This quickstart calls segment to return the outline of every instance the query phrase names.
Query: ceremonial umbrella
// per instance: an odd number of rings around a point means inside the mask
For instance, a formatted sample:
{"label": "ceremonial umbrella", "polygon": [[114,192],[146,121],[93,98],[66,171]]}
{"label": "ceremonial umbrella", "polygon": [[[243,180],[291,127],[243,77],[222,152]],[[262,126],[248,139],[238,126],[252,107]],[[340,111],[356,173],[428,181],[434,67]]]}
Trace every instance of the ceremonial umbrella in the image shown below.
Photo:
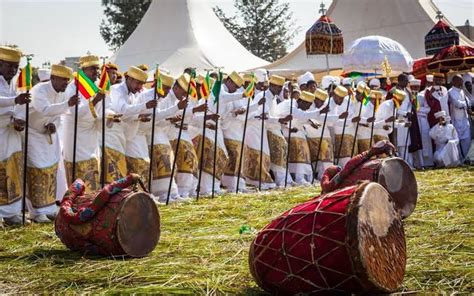
{"label": "ceremonial umbrella", "polygon": [[445,73],[451,71],[461,71],[470,70],[474,65],[474,48],[469,46],[455,45],[443,49],[434,56],[428,64],[427,67],[429,71],[437,72],[441,72]]}
{"label": "ceremonial umbrella", "polygon": [[383,64],[387,60],[391,68],[391,73],[396,75],[405,72],[412,72],[413,58],[401,44],[389,38],[381,36],[367,36],[355,40],[343,56],[342,59],[343,68],[345,72],[376,73],[381,73],[383,69]]}
{"label": "ceremonial umbrella", "polygon": [[414,60],[412,73],[417,79],[421,79],[423,77],[429,72],[427,68],[428,63],[432,60],[430,57],[425,57],[415,60]]}
{"label": "ceremonial umbrella", "polygon": [[326,14],[327,10],[325,8],[324,3],[321,3],[319,12],[323,15],[314,23],[306,33],[305,40],[306,55],[319,55],[323,54],[326,55],[327,71],[329,75],[329,65],[328,54],[342,54],[344,49],[343,37],[341,31]]}
{"label": "ceremonial umbrella", "polygon": [[439,20],[435,26],[431,29],[425,37],[425,51],[427,55],[432,55],[437,54],[441,50],[446,47],[454,45],[459,45],[459,36],[458,32],[447,23],[443,19],[442,13],[438,11],[437,17]]}

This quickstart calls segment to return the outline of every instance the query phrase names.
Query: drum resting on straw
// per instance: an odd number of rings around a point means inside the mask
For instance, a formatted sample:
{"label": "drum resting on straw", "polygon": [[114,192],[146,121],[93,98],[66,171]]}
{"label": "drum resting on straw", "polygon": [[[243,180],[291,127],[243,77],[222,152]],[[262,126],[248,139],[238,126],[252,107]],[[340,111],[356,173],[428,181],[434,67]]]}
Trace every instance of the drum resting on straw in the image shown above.
{"label": "drum resting on straw", "polygon": [[268,292],[282,294],[317,294],[326,295],[333,292],[348,293],[384,293],[396,291],[403,281],[406,263],[406,248],[403,224],[395,205],[387,191],[377,183],[365,181],[365,182],[326,194],[296,206],[271,222],[258,234],[251,245],[249,255],[250,270],[258,285]]}

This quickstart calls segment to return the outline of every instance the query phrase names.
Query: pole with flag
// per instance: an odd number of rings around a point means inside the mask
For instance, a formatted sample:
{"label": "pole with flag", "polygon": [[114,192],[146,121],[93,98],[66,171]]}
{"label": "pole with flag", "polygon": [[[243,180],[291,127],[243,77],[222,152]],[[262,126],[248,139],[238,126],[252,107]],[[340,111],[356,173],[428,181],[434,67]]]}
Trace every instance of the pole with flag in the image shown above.
{"label": "pole with flag", "polygon": [[[351,154],[351,158],[353,157],[355,150],[355,149],[357,142],[357,136],[360,122],[359,120],[356,124],[356,126],[354,136],[354,141],[352,147]],[[362,108],[365,102],[366,98],[366,90],[364,90],[363,94],[364,98],[363,99],[360,103],[360,105],[358,115],[359,119],[361,116]]]}
{"label": "pole with flag", "polygon": [[[82,69],[78,69],[80,70],[76,73],[75,79],[76,87],[76,97],[80,94],[87,100],[96,95],[99,89],[91,79],[84,73]],[[73,148],[72,178],[71,182],[74,182],[76,175],[76,159],[77,137],[78,115],[78,104],[75,105],[74,120]],[[89,106],[92,113],[93,111],[93,116],[97,117],[93,106],[89,100]]]}
{"label": "pole with flag", "polygon": [[[25,135],[24,144],[23,165],[22,204],[22,224],[25,225],[26,219],[26,204],[27,182],[27,171],[28,149],[28,141],[29,119],[29,105],[28,101],[25,105]],[[30,62],[33,56],[32,54],[28,55],[25,55],[27,62],[26,67],[22,68],[17,81],[17,88],[24,91],[28,94],[32,87],[32,68]]]}
{"label": "pole with flag", "polygon": [[[211,198],[214,198],[215,192],[215,188],[216,168],[217,150],[218,132],[218,128],[219,118],[217,118],[215,128],[214,136],[213,164],[212,185],[212,189]],[[223,75],[221,71],[219,69],[218,78],[213,88],[213,94],[215,99],[214,103],[216,104],[216,114],[219,115],[219,108],[220,102],[219,104],[220,98],[219,100],[223,76]]]}
{"label": "pole with flag", "polygon": [[[105,128],[106,124],[105,123],[106,119],[105,104],[105,97],[102,101],[102,127],[101,150],[101,187],[105,187],[106,173],[106,165],[105,144]],[[107,66],[105,64],[105,57],[104,59],[101,74],[98,87],[100,92],[105,94],[110,91],[111,84],[110,81],[107,70]]]}
{"label": "pole with flag", "polygon": [[254,73],[252,73],[252,79],[245,91],[245,96],[248,98],[244,124],[242,138],[242,143],[240,148],[240,152],[238,168],[238,172],[236,188],[236,193],[240,192],[239,191],[239,187],[241,175],[243,157],[246,133],[248,118],[249,113],[250,103],[255,97],[255,89],[256,85],[255,82],[256,78]]}
{"label": "pole with flag", "polygon": [[[336,165],[340,164],[339,163],[340,155],[342,148],[345,132],[347,120],[348,115],[345,119],[344,117],[343,128],[340,143],[338,149],[336,161]],[[345,112],[348,113],[352,96],[352,90],[351,90],[349,95],[347,104]]]}
{"label": "pole with flag", "polygon": [[[202,174],[204,161],[205,139],[206,131],[206,126],[207,108],[204,112],[203,122],[203,126],[201,144],[200,162],[199,167],[198,183],[197,186],[196,199],[199,200],[200,194],[200,187],[202,178]],[[210,94],[210,78],[209,71],[208,71],[204,80],[201,84],[200,92],[201,94],[201,98],[203,98],[206,105],[208,104],[208,98]]]}
{"label": "pole with flag", "polygon": [[265,116],[266,94],[266,90],[264,90],[263,95],[263,99],[262,112],[261,117],[262,115],[261,122],[261,128],[260,147],[260,154],[259,173],[259,184],[258,187],[260,192],[261,190],[262,177],[263,161],[263,146],[264,128]]}
{"label": "pole with flag", "polygon": [[[317,173],[317,168],[320,158],[321,151],[323,138],[327,120],[328,114],[328,112],[326,112],[325,115],[323,122],[321,133],[318,145],[318,150],[316,161],[315,163],[313,172],[314,172],[312,180],[312,182],[310,183],[314,184],[314,182],[317,176],[318,172]],[[331,96],[329,96],[327,106],[330,106]],[[331,85],[329,89],[329,90],[333,88],[334,85]]]}
{"label": "pole with flag", "polygon": [[[168,206],[171,193],[171,190],[173,182],[174,174],[177,160],[179,151],[180,142],[184,125],[184,121],[186,113],[187,108],[184,108],[182,114],[178,136],[176,142],[176,147],[174,152],[174,156],[171,173],[169,185],[167,195],[166,204]],[[196,75],[195,70],[196,69],[192,69],[189,82],[185,100],[188,100],[191,92],[191,83],[194,79]]]}
{"label": "pole with flag", "polygon": [[[150,153],[150,164],[148,174],[148,192],[152,193],[151,188],[153,178],[152,174],[154,163],[153,164],[154,158],[154,139],[155,133],[156,111],[156,105],[153,109],[152,114],[151,126]],[[157,95],[159,94],[163,97],[164,93],[161,77],[159,68],[159,64],[157,64],[154,79],[154,90],[153,99],[157,101]]]}

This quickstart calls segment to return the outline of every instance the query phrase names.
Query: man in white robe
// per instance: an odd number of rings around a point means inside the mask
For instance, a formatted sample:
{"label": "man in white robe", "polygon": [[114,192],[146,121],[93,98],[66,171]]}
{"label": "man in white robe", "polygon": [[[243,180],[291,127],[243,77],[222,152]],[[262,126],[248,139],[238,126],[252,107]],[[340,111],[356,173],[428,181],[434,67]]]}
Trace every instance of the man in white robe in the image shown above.
{"label": "man in white robe", "polygon": [[[76,156],[76,171],[75,177],[84,180],[86,188],[86,193],[100,189],[99,175],[100,143],[102,108],[102,103],[101,101],[105,99],[106,110],[110,109],[110,99],[103,92],[99,92],[94,96],[88,99],[80,92],[77,92],[80,100],[77,106],[78,110]],[[73,183],[72,177],[74,138],[74,129],[75,107],[70,107],[69,112],[64,115],[64,150],[65,166],[68,184]],[[80,58],[80,67],[91,81],[95,83],[98,77],[99,65],[99,57],[92,55],[88,55]],[[77,86],[74,80],[68,86],[65,92],[65,96],[69,98],[76,94]]]}
{"label": "man in white robe", "polygon": [[[175,201],[188,201],[190,196],[195,196],[196,192],[198,168],[198,158],[190,135],[188,130],[189,125],[196,124],[195,113],[201,113],[208,109],[207,105],[203,104],[197,106],[195,101],[190,100],[186,108],[175,113],[175,117],[170,118],[170,127],[168,130],[168,138],[174,152],[178,144],[177,140],[182,120],[183,122],[183,127],[179,144],[178,154],[173,156],[176,158],[175,176],[174,174],[175,181],[178,187],[178,196]],[[158,107],[162,111],[176,105],[183,100],[189,99],[187,93],[189,88],[190,76],[185,73],[178,78],[174,84],[172,89],[164,99],[159,102]],[[181,118],[185,109],[185,117]],[[161,198],[160,201],[166,201]]]}
{"label": "man in white robe", "polygon": [[436,150],[434,154],[434,159],[437,166],[442,167],[451,167],[459,165],[460,161],[458,147],[459,139],[455,127],[451,124],[446,122],[446,114],[444,111],[436,112],[436,117],[439,121],[429,132],[430,137],[434,140],[436,146]]}
{"label": "man in white robe", "polygon": [[72,76],[72,69],[61,65],[52,65],[50,80],[37,84],[31,89],[32,99],[30,110],[28,137],[28,161],[27,184],[28,188],[27,201],[28,210],[31,218],[34,222],[41,223],[51,222],[55,218],[57,210],[55,200],[61,200],[67,189],[66,178],[64,169],[60,141],[57,130],[60,126],[60,115],[67,113],[68,107],[72,107],[79,102],[79,98],[75,95],[70,98],[64,97],[64,92]]}
{"label": "man in white robe", "polygon": [[434,115],[434,114],[440,111],[444,111],[447,115],[446,120],[450,122],[450,112],[448,104],[448,90],[443,85],[445,81],[444,74],[440,73],[434,73],[433,76],[433,86],[429,88],[425,92],[425,100],[430,108],[427,118],[431,128],[433,126],[438,123]]}
{"label": "man in white robe", "polygon": [[466,161],[472,165],[473,163],[474,165],[474,128],[473,119],[474,113],[471,111],[474,111],[474,96],[473,83],[472,85],[473,79],[473,73],[466,73],[463,75],[464,87],[464,92],[467,98],[470,103],[471,109],[470,117],[471,133],[471,143],[469,151],[467,154],[467,159]]}
{"label": "man in white robe", "polygon": [[22,140],[21,133],[24,129],[25,108],[24,104],[30,102],[30,93],[17,94],[16,86],[16,82],[13,78],[17,74],[20,60],[22,55],[20,50],[13,48],[4,46],[0,46],[0,137],[1,141],[0,148],[0,228],[4,222],[8,225],[17,225],[22,223],[21,211],[22,179],[22,169],[23,165],[22,150]]}
{"label": "man in white robe", "polygon": [[471,142],[471,138],[470,123],[469,117],[471,113],[471,106],[469,101],[464,93],[463,88],[463,78],[458,74],[453,77],[452,82],[452,86],[448,93],[449,93],[450,113],[451,119],[453,124],[456,129],[459,139],[460,150],[461,156],[461,162],[464,163],[466,157],[470,147]]}
{"label": "man in white robe", "polygon": [[[433,150],[431,138],[430,139],[429,134],[430,128],[428,120],[428,115],[430,111],[430,107],[427,102],[425,96],[426,91],[431,87],[428,79],[432,79],[427,77],[427,83],[425,89],[419,92],[418,93],[417,98],[419,106],[419,110],[417,112],[418,121],[419,125],[422,142],[422,162],[424,167],[430,167],[434,165],[433,158]],[[419,90],[420,85],[422,81],[415,79],[410,83],[412,90]]]}
{"label": "man in white robe", "polygon": [[110,183],[118,179],[125,177],[129,172],[126,160],[126,145],[127,139],[130,139],[136,134],[138,126],[136,120],[138,115],[157,106],[157,101],[152,99],[146,102],[138,102],[136,97],[142,89],[148,78],[147,73],[136,67],[133,66],[128,69],[124,82],[112,86],[110,95],[111,101],[111,110],[116,114],[108,116],[114,116],[121,115],[120,122],[116,122],[115,118],[109,119],[106,130],[105,150],[106,152],[106,183]]}
{"label": "man in white robe", "polygon": [[[170,181],[173,158],[173,151],[167,133],[170,126],[170,121],[166,119],[173,117],[178,111],[187,107],[188,101],[181,99],[177,104],[161,109],[160,104],[156,107],[155,118],[155,124],[153,142],[153,154],[152,177],[151,191],[160,201],[164,202],[167,196]],[[148,187],[148,181],[150,164],[152,121],[152,109],[148,109],[134,118],[128,120],[129,129],[134,132],[132,136],[127,137],[126,144],[126,151],[127,167],[129,171],[140,174]],[[163,93],[156,93],[157,102],[160,102],[167,97],[175,82],[174,78],[168,75],[160,73]],[[155,98],[155,85],[153,87],[140,93],[136,98],[136,103],[139,104],[145,103]],[[178,189],[175,181],[173,178],[170,195],[171,202],[178,201]]]}

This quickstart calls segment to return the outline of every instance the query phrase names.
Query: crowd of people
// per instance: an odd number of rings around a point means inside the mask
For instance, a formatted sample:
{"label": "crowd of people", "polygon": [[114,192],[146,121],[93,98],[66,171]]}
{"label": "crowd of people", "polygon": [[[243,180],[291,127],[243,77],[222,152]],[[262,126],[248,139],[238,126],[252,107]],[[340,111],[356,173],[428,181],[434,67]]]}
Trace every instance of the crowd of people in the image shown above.
{"label": "crowd of people", "polygon": [[[444,73],[429,74],[423,82],[406,73],[390,79],[344,78],[325,75],[319,85],[309,71],[293,80],[276,75],[269,75],[263,68],[250,73],[233,72],[225,75],[218,95],[212,92],[206,100],[199,91],[196,99],[189,98],[189,90],[194,78],[190,68],[177,78],[160,72],[160,93],[150,86],[147,65],[132,66],[122,75],[116,65],[108,62],[104,67],[112,85],[110,92],[100,91],[88,100],[77,88],[72,69],[60,64],[52,65],[50,70],[38,71],[41,81],[28,92],[20,93],[15,86],[22,52],[14,48],[0,46],[0,222],[9,225],[21,223],[25,126],[28,110],[27,175],[26,205],[31,219],[39,224],[54,220],[57,210],[55,201],[61,199],[72,180],[74,165],[76,177],[84,180],[88,193],[100,189],[102,172],[106,184],[133,172],[140,174],[146,183],[151,182],[151,191],[158,202],[183,202],[199,195],[218,194],[222,192],[246,192],[250,187],[265,190],[277,187],[313,184],[327,167],[334,165],[344,166],[351,157],[370,148],[372,143],[388,139],[397,147],[398,155],[414,168],[455,166],[474,160],[470,120],[474,98],[471,74],[454,75],[447,91]],[[91,81],[97,82],[101,66],[98,56],[88,55],[80,58],[79,67]],[[198,89],[206,78],[203,73],[194,79]],[[105,140],[102,148],[102,120],[105,116]],[[219,73],[211,73],[213,83],[219,79]],[[255,85],[255,91],[249,93],[249,85]],[[102,156],[106,166],[100,167]],[[150,166],[152,178],[148,180]],[[152,129],[153,113],[155,125]]]}

